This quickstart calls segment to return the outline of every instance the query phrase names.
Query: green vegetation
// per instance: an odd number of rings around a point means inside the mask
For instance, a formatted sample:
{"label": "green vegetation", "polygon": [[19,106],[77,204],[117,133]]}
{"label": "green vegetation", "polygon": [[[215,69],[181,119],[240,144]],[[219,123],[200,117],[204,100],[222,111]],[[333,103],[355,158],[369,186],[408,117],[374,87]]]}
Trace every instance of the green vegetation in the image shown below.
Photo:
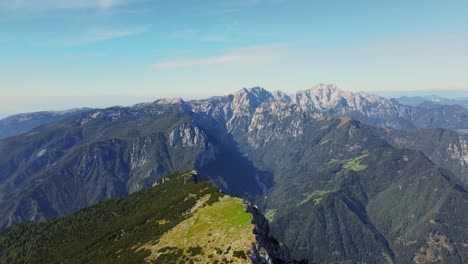
{"label": "green vegetation", "polygon": [[356,172],[362,171],[367,169],[369,165],[361,164],[362,159],[366,158],[368,155],[369,154],[364,154],[360,156],[359,156],[348,161],[343,166],[344,169],[349,169]]}
{"label": "green vegetation", "polygon": [[[272,174],[274,179],[274,185],[269,189],[267,198],[257,200],[262,209],[277,208],[275,216],[271,222],[272,235],[276,237],[289,246],[294,257],[298,259],[310,259],[317,263],[348,263],[362,261],[369,263],[387,263],[389,258],[396,263],[412,263],[415,255],[424,244],[428,233],[433,230],[441,230],[452,242],[454,250],[451,252],[443,246],[439,247],[442,253],[440,255],[444,263],[462,263],[462,253],[467,251],[462,246],[468,236],[465,219],[467,210],[466,191],[457,187],[449,180],[450,175],[446,174],[431,162],[421,152],[395,148],[382,138],[380,132],[370,127],[353,122],[345,123],[338,119],[331,119],[320,121],[313,121],[304,127],[303,135],[282,140],[273,141],[263,146],[257,147],[249,152],[249,157],[257,167]],[[407,241],[416,241],[411,244],[399,244],[396,237],[403,237]],[[434,143],[440,133],[434,133]],[[435,224],[430,222],[430,218],[437,220]],[[328,189],[336,191],[325,194]],[[387,258],[381,252],[387,252]],[[284,124],[274,124],[278,127]]]}
{"label": "green vegetation", "polygon": [[[179,110],[177,106],[168,106],[164,112],[151,114],[138,113],[138,119],[126,109],[117,107],[93,111],[102,114],[93,119],[89,117],[93,112],[71,117],[57,122],[48,124],[30,133],[5,139],[0,141],[0,168],[2,180],[0,184],[0,230],[5,228],[9,221],[9,215],[14,219],[49,219],[53,217],[68,215],[103,200],[113,197],[119,197],[149,187],[162,176],[196,167],[197,157],[205,151],[203,146],[183,147],[172,147],[167,139],[170,132],[180,126],[187,125],[190,117]],[[30,203],[37,203],[36,209],[30,207]],[[24,166],[19,164],[24,161]],[[157,172],[151,172],[154,168]]]}
{"label": "green vegetation", "polygon": [[[152,104],[143,109],[119,107],[96,110],[39,127],[29,133],[0,140],[0,231],[9,225],[29,219],[42,220],[69,215],[79,210],[110,198],[123,196],[150,187],[163,176],[203,165],[199,170],[202,174],[220,180],[212,182],[231,195],[252,200],[261,190],[255,179],[256,171],[246,158],[215,140],[194,121],[191,115],[183,105],[175,104],[162,105]],[[191,139],[202,137],[205,143],[187,144],[170,136],[173,131],[188,131],[192,131],[187,136]],[[215,162],[204,158],[209,145],[216,148],[223,156],[217,155]]]}
{"label": "green vegetation", "polygon": [[394,264],[394,262],[391,257],[390,257],[388,253],[384,252],[382,252],[382,254],[384,258],[387,263],[388,264]]}
{"label": "green vegetation", "polygon": [[[247,213],[241,200],[222,195],[217,188],[206,182],[195,183],[188,180],[193,172],[188,173],[169,176],[165,182],[123,198],[108,200],[64,218],[58,218],[42,223],[29,222],[13,226],[0,234],[0,263],[140,263],[148,259],[152,259],[157,263],[175,263],[181,261],[185,263],[196,263],[201,259],[228,259],[244,257],[238,253],[234,257],[233,252],[250,250],[255,238],[252,232],[251,215]],[[218,248],[221,256],[209,255]],[[188,239],[185,244],[182,239]],[[229,252],[224,253],[229,246]],[[157,254],[158,258],[151,258]]]}
{"label": "green vegetation", "polygon": [[[251,223],[251,215],[245,212],[245,207],[240,199],[224,196],[220,201],[208,206],[201,207],[190,217],[182,222],[162,236],[157,243],[149,243],[141,247],[142,250],[148,250],[152,252],[146,260],[162,263],[167,259],[168,255],[181,254],[179,258],[187,262],[203,263],[217,261],[222,262],[224,258],[231,260],[239,257],[235,256],[233,251],[244,252],[250,250],[255,239],[253,232],[254,227]],[[167,247],[174,248],[169,252],[163,252],[160,250]],[[207,254],[213,252],[217,254]]]}
{"label": "green vegetation", "polygon": [[273,222],[275,214],[276,214],[277,209],[268,209],[265,214],[265,218],[270,222]]}
{"label": "green vegetation", "polygon": [[252,255],[251,254],[251,252],[249,249],[246,253],[246,251],[235,251],[233,252],[233,256],[239,259],[246,260],[247,260],[248,256]]}
{"label": "green vegetation", "polygon": [[335,190],[317,190],[313,192],[307,194],[305,199],[301,201],[298,205],[302,205],[310,201],[311,200],[313,200],[314,204],[314,205],[318,205],[321,201],[322,197],[326,195],[327,194],[335,192]]}
{"label": "green vegetation", "polygon": [[351,159],[341,160],[334,158],[330,160],[326,163],[326,165],[331,166],[340,166],[341,170],[338,171],[338,174],[342,175],[345,172],[350,170],[356,172],[362,171],[367,169],[369,165],[363,164],[361,163],[364,158],[368,157],[368,154],[363,154],[361,155]]}

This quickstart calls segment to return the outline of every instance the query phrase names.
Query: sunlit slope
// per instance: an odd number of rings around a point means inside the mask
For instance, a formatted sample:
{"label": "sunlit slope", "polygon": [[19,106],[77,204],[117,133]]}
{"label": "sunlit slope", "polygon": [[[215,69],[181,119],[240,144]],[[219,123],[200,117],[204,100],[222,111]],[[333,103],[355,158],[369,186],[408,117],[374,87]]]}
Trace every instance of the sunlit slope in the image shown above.
{"label": "sunlit slope", "polygon": [[254,233],[253,215],[246,212],[246,205],[241,199],[229,197],[219,192],[218,188],[206,182],[198,182],[197,172],[191,171],[184,174],[172,175],[153,187],[122,198],[108,200],[64,218],[58,218],[40,224],[30,222],[13,226],[0,235],[0,263],[55,263],[59,262],[76,263],[215,263],[250,263],[256,238]]}

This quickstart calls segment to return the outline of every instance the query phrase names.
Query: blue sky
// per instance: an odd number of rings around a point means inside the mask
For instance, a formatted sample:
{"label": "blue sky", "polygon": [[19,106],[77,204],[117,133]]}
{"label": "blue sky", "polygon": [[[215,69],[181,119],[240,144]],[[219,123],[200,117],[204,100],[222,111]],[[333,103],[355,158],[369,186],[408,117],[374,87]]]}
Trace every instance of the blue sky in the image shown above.
{"label": "blue sky", "polygon": [[288,92],[309,88],[319,82],[334,83],[343,89],[371,91],[436,90],[468,90],[468,1],[359,1],[239,0],[235,1],[195,0],[150,1],[144,0],[0,0],[0,113],[7,113],[86,106],[106,106],[149,101],[162,97],[196,98],[229,93],[244,87],[261,86],[271,90],[282,90]]}

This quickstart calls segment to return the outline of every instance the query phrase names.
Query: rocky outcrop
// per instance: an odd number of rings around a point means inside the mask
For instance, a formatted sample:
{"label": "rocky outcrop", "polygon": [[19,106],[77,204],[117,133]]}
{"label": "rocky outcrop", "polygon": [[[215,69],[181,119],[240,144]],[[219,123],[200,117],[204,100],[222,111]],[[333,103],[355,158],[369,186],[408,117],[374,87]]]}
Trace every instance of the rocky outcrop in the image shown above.
{"label": "rocky outcrop", "polygon": [[176,147],[179,145],[183,147],[189,147],[198,146],[205,147],[207,143],[206,137],[205,133],[196,126],[192,124],[182,124],[181,126],[177,127],[169,133],[169,143],[171,147]]}
{"label": "rocky outcrop", "polygon": [[265,217],[259,212],[258,208],[254,205],[248,204],[247,206],[247,210],[252,216],[252,222],[255,226],[254,232],[256,239],[256,243],[253,245],[251,259],[252,263],[257,264],[268,264],[285,263],[287,264],[300,263],[302,262],[295,261],[290,254],[288,248],[283,244],[271,236],[270,231],[269,224]]}
{"label": "rocky outcrop", "polygon": [[250,89],[243,89],[231,95],[219,97],[214,97],[204,100],[191,101],[190,104],[192,111],[199,115],[206,116],[216,121],[226,132],[236,136],[241,136],[247,132],[251,123],[252,117],[258,107],[263,104],[263,103],[273,99],[273,95],[264,89],[259,87],[255,87]]}

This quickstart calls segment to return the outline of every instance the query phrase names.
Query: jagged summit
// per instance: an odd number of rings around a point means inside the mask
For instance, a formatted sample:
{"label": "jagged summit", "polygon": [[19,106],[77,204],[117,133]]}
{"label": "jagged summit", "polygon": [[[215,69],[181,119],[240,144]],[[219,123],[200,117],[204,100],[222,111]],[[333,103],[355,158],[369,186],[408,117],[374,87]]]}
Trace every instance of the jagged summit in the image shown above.
{"label": "jagged summit", "polygon": [[[240,122],[245,129],[248,125],[249,116],[253,114],[264,104],[278,115],[283,108],[295,105],[305,112],[314,113],[315,115],[350,116],[359,121],[374,126],[410,129],[419,128],[435,128],[468,129],[468,109],[454,106],[448,107],[437,107],[433,105],[410,106],[401,104],[396,99],[388,99],[363,92],[353,92],[341,89],[334,84],[319,83],[309,89],[290,94],[279,91],[271,92],[261,87],[243,88],[234,93],[221,96],[216,96],[205,99],[185,101],[180,98],[170,98],[162,99],[152,102],[142,103],[129,107],[120,107],[122,111],[137,110],[139,114],[157,114],[167,108],[182,109],[187,113],[191,112],[208,114],[217,120],[222,120],[229,128]],[[24,133],[33,128],[54,121],[61,120],[78,113],[89,112],[89,109],[81,109],[75,112],[67,112],[62,115],[49,112],[42,112],[27,114],[21,114],[0,120],[0,139]],[[242,116],[245,121],[237,120]]]}
{"label": "jagged summit", "polygon": [[156,105],[168,105],[181,104],[185,104],[185,101],[181,98],[163,98],[156,100],[157,101],[149,102],[139,103],[132,106],[132,108],[141,108],[148,107]]}
{"label": "jagged summit", "polygon": [[331,84],[327,85],[323,84],[319,84],[310,89],[297,92],[293,97],[293,103],[297,104],[306,109],[324,111],[336,110],[341,111],[337,108],[349,108],[352,110],[364,110],[365,105],[376,103],[379,103],[384,106],[389,100],[376,96],[370,95],[366,93],[356,93],[339,89],[336,85]]}
{"label": "jagged summit", "polygon": [[324,90],[337,91],[337,90],[341,91],[341,89],[335,84],[331,84],[319,83],[317,84],[308,90]]}
{"label": "jagged summit", "polygon": [[258,86],[254,86],[256,87],[246,88],[245,87],[238,91],[234,93],[234,95],[247,94],[255,95],[260,96],[271,95],[271,93],[267,90],[262,87]]}
{"label": "jagged summit", "polygon": [[261,103],[273,98],[273,97],[272,93],[261,87],[256,86],[258,87],[248,88],[244,88],[233,94],[234,98],[234,100],[241,102],[249,101],[254,102]]}
{"label": "jagged summit", "polygon": [[275,99],[275,100],[282,101],[290,102],[291,101],[291,97],[287,94],[281,91],[274,91],[273,90],[272,95]]}

